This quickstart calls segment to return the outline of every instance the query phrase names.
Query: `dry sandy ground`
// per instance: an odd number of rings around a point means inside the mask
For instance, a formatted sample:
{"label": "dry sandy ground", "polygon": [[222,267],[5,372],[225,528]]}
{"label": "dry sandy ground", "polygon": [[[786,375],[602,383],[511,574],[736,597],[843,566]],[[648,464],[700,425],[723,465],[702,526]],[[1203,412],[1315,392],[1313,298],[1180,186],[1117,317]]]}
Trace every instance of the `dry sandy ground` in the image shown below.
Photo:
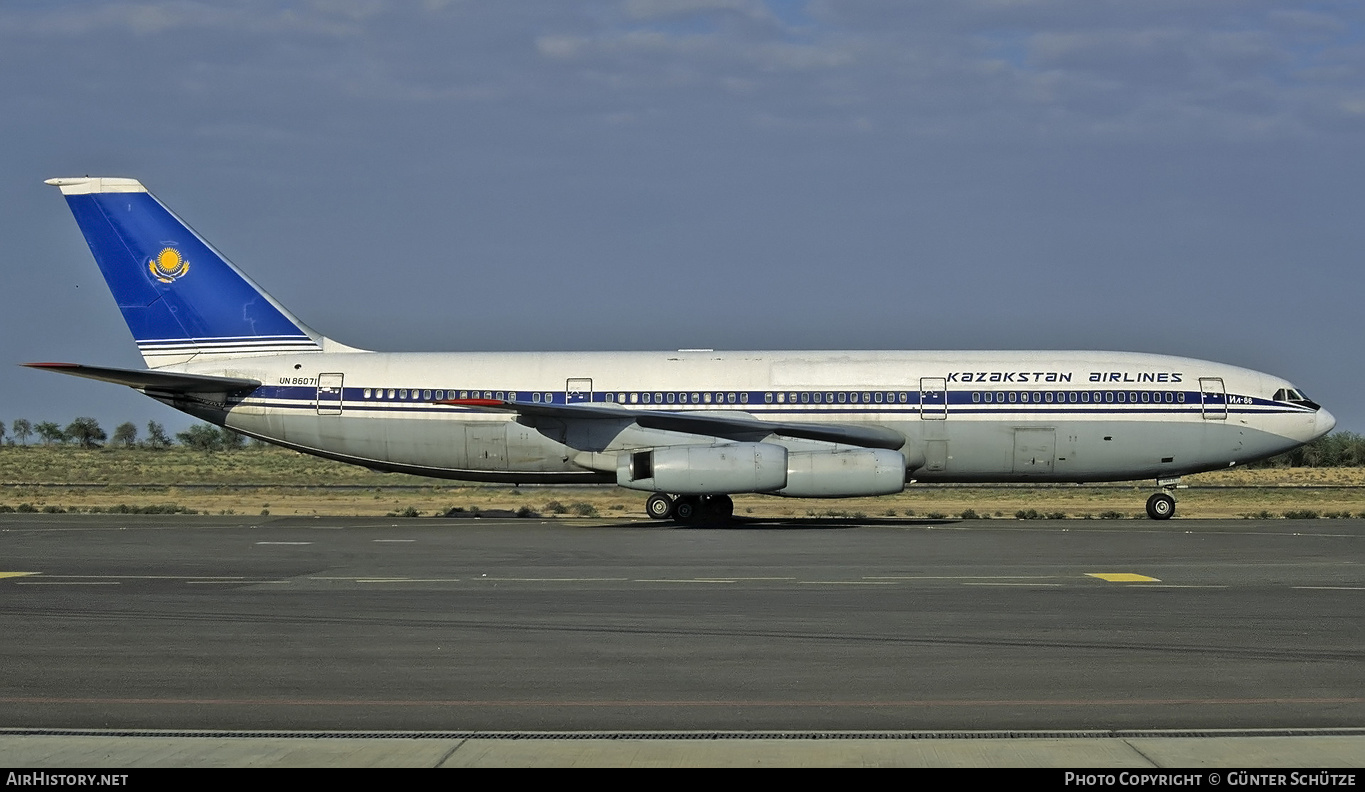
{"label": "dry sandy ground", "polygon": [[[167,451],[8,447],[0,450],[0,510],[22,508],[80,511],[166,507],[212,514],[426,516],[496,511],[556,516],[642,517],[645,494],[609,487],[562,487],[458,485],[421,478],[378,473],[272,448],[208,454],[179,449]],[[964,514],[1013,520],[1020,511],[1074,519],[1139,517],[1154,484],[1145,482],[1102,486],[997,487],[913,485],[896,496],[831,500],[796,500],[754,495],[736,497],[736,514],[757,517],[960,517]],[[1365,468],[1282,468],[1261,470],[1238,469],[1187,477],[1178,493],[1178,516],[1203,518],[1278,517],[1310,510],[1320,516],[1365,516]]]}

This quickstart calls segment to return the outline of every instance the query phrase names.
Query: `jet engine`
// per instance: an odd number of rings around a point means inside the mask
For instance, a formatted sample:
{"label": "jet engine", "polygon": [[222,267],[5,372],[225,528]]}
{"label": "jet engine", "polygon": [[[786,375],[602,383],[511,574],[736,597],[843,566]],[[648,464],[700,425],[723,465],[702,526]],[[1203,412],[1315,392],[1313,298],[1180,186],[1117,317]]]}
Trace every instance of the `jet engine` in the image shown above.
{"label": "jet engine", "polygon": [[775,491],[786,485],[788,452],[784,447],[767,443],[735,443],[715,446],[670,446],[619,454],[617,469],[617,484],[625,488],[681,494],[719,494]]}
{"label": "jet engine", "polygon": [[883,449],[858,449],[834,451],[790,452],[784,447],[769,443],[735,443],[715,446],[668,446],[619,454],[617,461],[617,484],[625,488],[682,495],[708,495],[758,492],[793,497],[833,498],[892,494],[904,490],[907,460],[900,452]]}

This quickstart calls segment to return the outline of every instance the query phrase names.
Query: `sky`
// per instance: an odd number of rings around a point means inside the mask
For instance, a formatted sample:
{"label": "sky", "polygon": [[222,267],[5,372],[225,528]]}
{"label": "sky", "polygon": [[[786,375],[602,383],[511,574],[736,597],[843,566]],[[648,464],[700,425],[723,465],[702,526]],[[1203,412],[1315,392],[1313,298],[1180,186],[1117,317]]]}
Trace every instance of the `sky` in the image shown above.
{"label": "sky", "polygon": [[0,421],[158,421],[177,431],[193,421],[126,388],[18,368],[26,360],[137,367],[143,364],[61,196],[44,178],[85,175],[135,177],[310,326],[348,345],[390,351],[733,349],[1103,349],[1157,352],[1219,361],[1285,376],[1338,416],[1338,429],[1365,432],[1361,342],[1365,320],[1365,6],[1357,2],[1022,0],[742,0],[205,2],[10,0],[0,5],[0,236],[4,250],[0,323]]}

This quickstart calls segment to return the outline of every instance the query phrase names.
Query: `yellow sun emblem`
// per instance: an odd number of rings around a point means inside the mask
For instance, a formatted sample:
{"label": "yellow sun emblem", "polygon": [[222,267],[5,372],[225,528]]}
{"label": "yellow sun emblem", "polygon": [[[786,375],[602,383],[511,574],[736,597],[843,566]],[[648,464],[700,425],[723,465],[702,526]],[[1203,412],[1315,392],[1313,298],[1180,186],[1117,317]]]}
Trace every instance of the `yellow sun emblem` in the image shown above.
{"label": "yellow sun emblem", "polygon": [[160,281],[164,283],[170,283],[186,274],[190,263],[183,259],[179,251],[174,248],[167,247],[160,251],[157,257],[149,261],[149,268],[152,274]]}

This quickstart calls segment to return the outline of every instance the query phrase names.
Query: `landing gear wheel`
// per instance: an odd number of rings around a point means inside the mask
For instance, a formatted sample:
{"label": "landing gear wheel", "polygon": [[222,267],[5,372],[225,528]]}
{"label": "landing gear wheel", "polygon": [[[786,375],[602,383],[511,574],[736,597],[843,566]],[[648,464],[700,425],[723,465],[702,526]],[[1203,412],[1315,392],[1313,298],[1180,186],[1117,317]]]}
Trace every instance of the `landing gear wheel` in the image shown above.
{"label": "landing gear wheel", "polygon": [[727,495],[715,495],[708,498],[707,506],[711,516],[722,522],[727,521],[733,516],[734,507],[733,500]]}
{"label": "landing gear wheel", "polygon": [[668,519],[673,516],[674,510],[674,502],[672,498],[663,493],[654,493],[646,500],[645,509],[649,517],[653,519],[660,520]]}
{"label": "landing gear wheel", "polygon": [[673,503],[673,516],[676,521],[683,523],[688,523],[693,522],[700,516],[700,504],[699,499],[695,496],[681,496]]}
{"label": "landing gear wheel", "polygon": [[1157,520],[1171,519],[1175,511],[1176,501],[1169,493],[1159,492],[1149,497],[1146,504],[1146,511],[1150,519]]}

